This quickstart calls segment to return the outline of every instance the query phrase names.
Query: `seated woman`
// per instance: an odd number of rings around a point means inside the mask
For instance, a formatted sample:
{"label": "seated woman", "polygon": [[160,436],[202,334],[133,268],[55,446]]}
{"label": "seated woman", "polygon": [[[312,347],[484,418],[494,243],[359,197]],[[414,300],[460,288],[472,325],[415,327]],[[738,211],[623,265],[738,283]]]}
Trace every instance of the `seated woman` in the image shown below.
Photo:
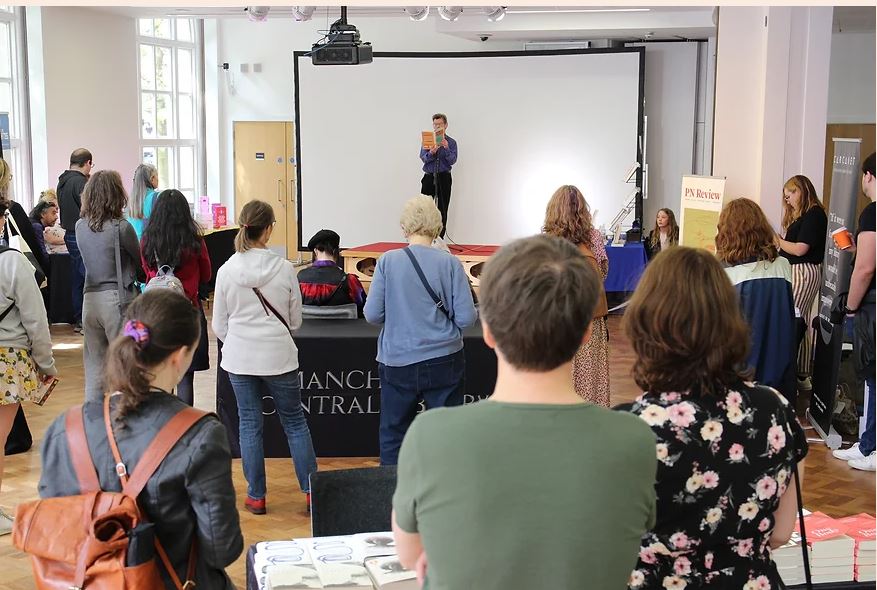
{"label": "seated woman", "polygon": [[648,258],[651,259],[660,252],[672,246],[678,245],[679,239],[679,229],[676,220],[675,215],[671,209],[667,208],[662,208],[657,212],[655,227],[644,241]]}
{"label": "seated woman", "polygon": [[645,392],[626,408],[649,425],[656,436],[656,526],[642,538],[638,561],[628,586],[637,590],[697,588],[783,588],[769,549],[786,544],[794,528],[797,505],[794,478],[795,467],[807,453],[805,435],[787,401],[773,389],[751,383],[737,369],[745,362],[749,343],[748,329],[737,300],[737,295],[719,262],[706,250],[676,246],[662,253],[647,267],[623,318],[624,331],[634,350],[633,376]]}
{"label": "seated woman", "polygon": [[298,273],[298,278],[302,295],[303,305],[318,306],[331,306],[356,303],[359,317],[363,317],[363,309],[366,297],[362,284],[356,276],[344,272],[338,265],[340,236],[332,230],[323,229],[317,232],[308,243],[308,249],[313,252],[314,260],[313,264]]}
{"label": "seated woman", "polygon": [[[48,245],[54,242],[56,245],[58,239],[55,234],[48,234],[47,229],[53,226],[58,219],[58,207],[55,203],[44,201],[40,201],[31,211],[29,217],[36,239],[44,256],[48,259],[49,254]],[[60,237],[60,243],[63,244],[63,237]]]}
{"label": "seated woman", "polygon": [[[188,406],[170,393],[188,369],[200,337],[199,312],[186,297],[169,289],[156,289],[139,296],[128,308],[124,332],[113,341],[106,358],[107,402],[102,398],[87,402],[82,408],[88,448],[69,449],[67,441],[66,415],[59,416],[46,432],[41,451],[43,467],[39,484],[40,498],[48,498],[79,494],[80,486],[72,454],[84,454],[87,462],[94,462],[101,490],[121,491],[121,483],[107,433],[110,424],[121,456],[130,472],[134,473],[144,453],[163,426]],[[235,587],[223,569],[236,560],[244,548],[231,471],[231,455],[226,430],[214,414],[206,414],[178,439],[137,497],[142,510],[155,527],[156,538],[166,552],[173,574],[164,566],[159,567],[167,589],[180,588],[172,579],[186,580],[190,559],[194,559],[194,584],[185,587],[230,590]],[[111,417],[111,422],[105,422],[105,407]]]}
{"label": "seated woman", "polygon": [[726,272],[738,293],[743,314],[750,326],[750,347],[747,363],[754,371],[754,378],[758,383],[778,389],[794,406],[797,395],[795,376],[795,358],[798,346],[792,283],[792,269],[787,259],[780,256],[773,240],[774,232],[758,204],[746,198],[738,198],[727,203],[720,215],[716,240],[717,258],[726,265]]}

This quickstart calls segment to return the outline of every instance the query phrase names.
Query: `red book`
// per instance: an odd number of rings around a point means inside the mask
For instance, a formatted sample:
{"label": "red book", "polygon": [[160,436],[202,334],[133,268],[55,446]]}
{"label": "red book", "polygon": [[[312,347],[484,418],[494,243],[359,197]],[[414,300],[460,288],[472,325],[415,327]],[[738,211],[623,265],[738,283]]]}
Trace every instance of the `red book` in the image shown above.
{"label": "red book", "polygon": [[860,549],[866,551],[872,551],[877,550],[877,530],[875,530],[875,517],[864,513],[837,519],[846,534],[855,540],[857,553]]}
{"label": "red book", "polygon": [[[804,517],[807,541],[811,548],[813,560],[847,558],[853,556],[855,544],[852,538],[848,536],[842,523],[838,520],[830,517],[820,512],[815,512]],[[799,531],[797,523],[795,529]]]}
{"label": "red book", "polygon": [[214,207],[213,212],[213,225],[214,229],[218,229],[227,226],[227,211],[225,206],[220,205]]}

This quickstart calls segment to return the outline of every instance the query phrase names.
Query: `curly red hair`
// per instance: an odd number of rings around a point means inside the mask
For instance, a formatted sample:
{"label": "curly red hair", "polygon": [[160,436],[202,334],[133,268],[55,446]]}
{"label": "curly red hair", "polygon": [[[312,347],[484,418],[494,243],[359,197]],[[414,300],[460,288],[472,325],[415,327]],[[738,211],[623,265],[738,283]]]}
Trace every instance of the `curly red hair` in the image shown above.
{"label": "curly red hair", "polygon": [[774,231],[758,204],[748,198],[738,198],[728,202],[721,212],[718,223],[718,232],[715,240],[717,257],[726,264],[733,265],[756,260],[774,261],[777,257],[778,252],[774,242]]}

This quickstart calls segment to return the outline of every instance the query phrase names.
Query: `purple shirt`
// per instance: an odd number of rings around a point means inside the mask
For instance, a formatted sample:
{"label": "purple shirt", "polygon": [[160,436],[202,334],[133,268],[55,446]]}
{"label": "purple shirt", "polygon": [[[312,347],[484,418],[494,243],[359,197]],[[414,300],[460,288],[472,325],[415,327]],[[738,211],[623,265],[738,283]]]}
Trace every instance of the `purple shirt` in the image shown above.
{"label": "purple shirt", "polygon": [[422,170],[424,173],[431,174],[437,172],[450,172],[453,165],[457,162],[457,141],[446,135],[444,136],[448,143],[448,148],[440,147],[435,154],[430,154],[428,149],[421,148],[420,153],[420,158],[424,163]]}

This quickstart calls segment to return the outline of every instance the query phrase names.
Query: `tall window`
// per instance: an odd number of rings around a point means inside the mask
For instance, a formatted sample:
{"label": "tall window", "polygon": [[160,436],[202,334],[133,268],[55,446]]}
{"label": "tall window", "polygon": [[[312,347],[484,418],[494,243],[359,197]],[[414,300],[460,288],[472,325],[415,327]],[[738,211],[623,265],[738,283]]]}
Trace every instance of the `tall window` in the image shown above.
{"label": "tall window", "polygon": [[141,138],[142,160],[155,165],[158,171],[160,188],[178,188],[194,204],[198,180],[199,144],[197,62],[198,57],[195,20],[179,18],[138,19]]}
{"label": "tall window", "polygon": [[20,82],[23,69],[21,60],[24,45],[20,41],[20,9],[16,10],[14,6],[0,6],[0,112],[2,117],[8,116],[9,133],[8,144],[4,140],[3,149],[3,158],[10,164],[13,174],[12,185],[12,196],[27,209],[33,202],[31,171],[31,163],[27,139],[29,130],[27,125],[26,100],[20,93],[27,89]]}

